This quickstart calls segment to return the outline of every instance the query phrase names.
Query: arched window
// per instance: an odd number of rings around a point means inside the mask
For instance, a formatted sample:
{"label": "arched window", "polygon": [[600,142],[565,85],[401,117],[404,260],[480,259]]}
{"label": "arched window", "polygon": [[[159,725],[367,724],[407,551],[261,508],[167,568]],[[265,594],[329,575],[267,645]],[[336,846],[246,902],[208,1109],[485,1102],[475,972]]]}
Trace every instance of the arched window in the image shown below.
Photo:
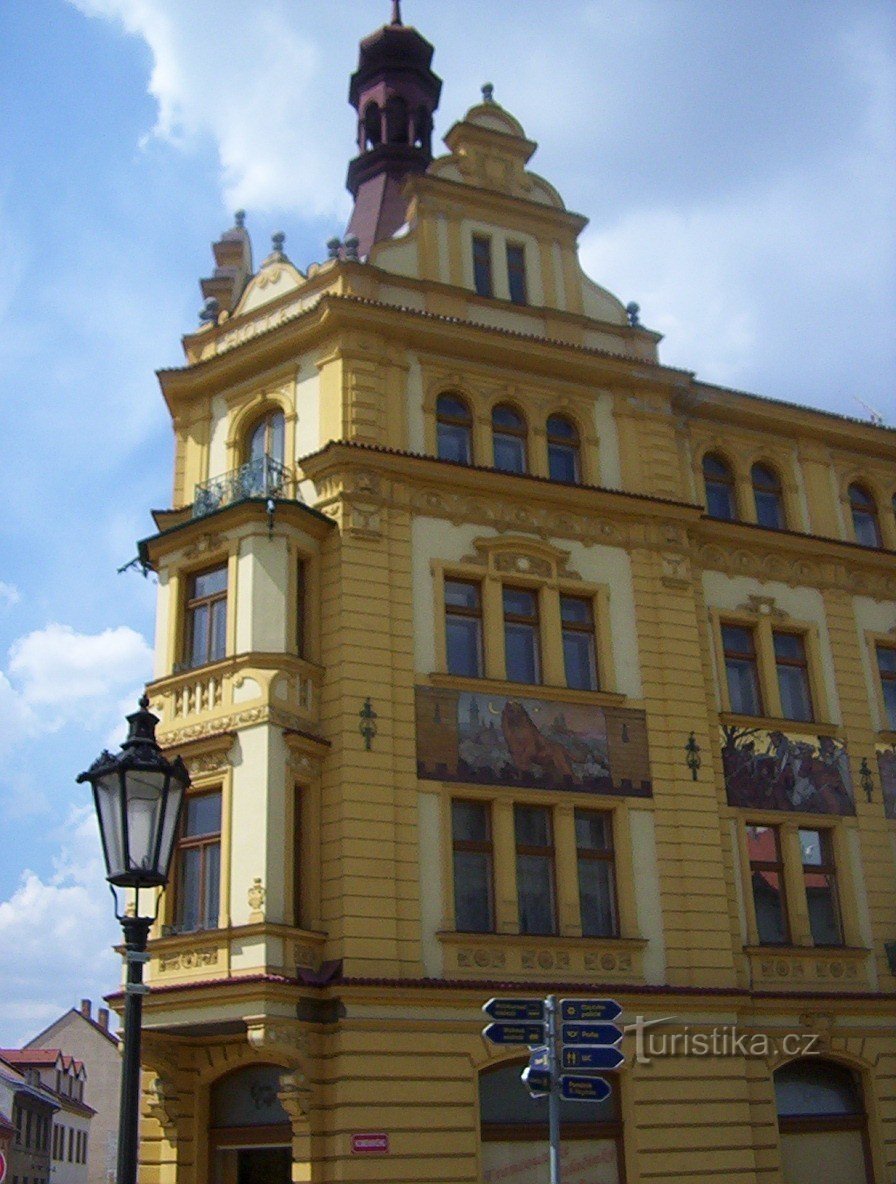
{"label": "arched window", "polygon": [[751,476],[758,525],[774,529],[785,529],[786,522],[780,478],[775,470],[768,466],[759,463],[752,465]]}
{"label": "arched window", "polygon": [[[479,1098],[483,1180],[510,1178],[517,1184],[540,1184],[547,1176],[548,1144],[548,1102],[546,1097],[532,1098],[520,1077],[525,1062],[517,1062],[481,1072],[479,1080]],[[560,1106],[564,1145],[563,1154],[564,1175],[572,1179],[621,1180],[623,1157],[623,1136],[617,1085],[614,1080],[612,1094],[603,1102],[561,1101]]]}
{"label": "arched window", "polygon": [[563,415],[556,414],[549,417],[547,421],[547,430],[549,477],[554,480],[577,483],[581,480],[580,449],[578,432],[574,424]]}
{"label": "arched window", "polygon": [[881,547],[882,543],[876,503],[872,495],[861,485],[853,482],[849,487],[848,492],[856,541],[864,545],[874,547]]}
{"label": "arched window", "polygon": [[407,144],[409,137],[409,118],[407,104],[403,97],[394,95],[389,97],[386,103],[386,122],[387,142],[393,144]]}
{"label": "arched window", "polygon": [[284,416],[281,410],[271,410],[255,423],[249,434],[246,460],[250,462],[259,461],[266,456],[281,465],[284,461]]}
{"label": "arched window", "polygon": [[727,462],[717,455],[710,453],[703,458],[703,472],[708,516],[725,520],[733,520],[737,519],[735,492],[733,475]]}
{"label": "arched window", "polygon": [[504,403],[495,407],[492,414],[494,465],[497,469],[515,473],[523,473],[527,472],[526,425],[524,419],[515,409]]}
{"label": "arched window", "polygon": [[284,452],[284,414],[278,408],[269,411],[253,425],[247,437],[246,459],[239,473],[239,492],[242,497],[261,497],[276,496],[282,492],[285,479],[283,466]]}
{"label": "arched window", "polygon": [[472,463],[472,416],[466,402],[459,396],[453,393],[444,393],[439,395],[436,404],[437,432],[437,454],[439,458],[466,464]]}
{"label": "arched window", "polygon": [[210,1090],[209,1123],[210,1154],[214,1157],[214,1180],[263,1180],[267,1184],[290,1184],[292,1177],[292,1125],[279,1099],[283,1068],[269,1064],[258,1064],[239,1069],[216,1081]]}
{"label": "arched window", "polygon": [[376,147],[381,143],[382,131],[381,111],[377,102],[371,102],[364,109],[364,143],[361,150]]}
{"label": "arched window", "polygon": [[790,1062],[776,1071],[774,1078],[782,1163],[782,1177],[790,1184],[818,1184],[820,1164],[824,1164],[824,1178],[842,1184],[869,1184],[871,1177],[866,1118],[859,1085],[854,1074],[844,1066],[815,1058]]}

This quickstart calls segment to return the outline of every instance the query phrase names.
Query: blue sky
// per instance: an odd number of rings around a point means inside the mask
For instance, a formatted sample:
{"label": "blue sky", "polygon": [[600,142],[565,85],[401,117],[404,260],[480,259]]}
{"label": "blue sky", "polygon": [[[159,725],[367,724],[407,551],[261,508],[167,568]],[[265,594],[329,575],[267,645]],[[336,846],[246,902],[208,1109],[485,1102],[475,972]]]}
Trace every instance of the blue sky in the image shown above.
{"label": "blue sky", "polygon": [[[135,573],[115,574],[152,527],[148,509],[169,505],[171,433],[153,370],[181,363],[179,336],[197,325],[198,278],[211,270],[210,244],[244,205],[258,261],[266,255],[272,231],[286,231],[286,250],[300,267],[325,256],[325,240],[343,229],[349,210],[343,177],[353,146],[353,115],[345,99],[359,39],[389,16],[385,0],[10,0],[0,16],[0,246],[0,438],[5,439],[0,535],[0,1045],[24,1039],[78,999],[114,986],[118,961],[106,948],[117,935],[100,869],[95,824],[74,778],[110,740],[150,672],[154,587]],[[641,303],[643,323],[664,333],[661,358],[720,384],[863,417],[862,399],[895,424],[896,7],[884,0],[578,0],[404,0],[404,13],[436,46],[435,68],[446,81],[436,127],[441,134],[475,102],[485,80],[541,146],[532,166],[559,187],[569,207],[590,216],[581,255],[589,274],[623,298]]]}

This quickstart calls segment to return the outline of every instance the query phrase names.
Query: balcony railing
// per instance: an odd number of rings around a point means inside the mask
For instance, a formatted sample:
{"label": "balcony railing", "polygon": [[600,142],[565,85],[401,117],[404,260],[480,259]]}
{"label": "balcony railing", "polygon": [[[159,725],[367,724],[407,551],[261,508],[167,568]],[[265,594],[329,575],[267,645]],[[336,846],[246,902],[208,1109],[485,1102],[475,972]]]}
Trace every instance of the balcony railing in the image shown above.
{"label": "balcony railing", "polygon": [[193,518],[200,518],[226,506],[248,498],[266,498],[283,496],[289,480],[289,473],[285,466],[266,454],[244,464],[238,468],[222,475],[196,484],[193,505]]}

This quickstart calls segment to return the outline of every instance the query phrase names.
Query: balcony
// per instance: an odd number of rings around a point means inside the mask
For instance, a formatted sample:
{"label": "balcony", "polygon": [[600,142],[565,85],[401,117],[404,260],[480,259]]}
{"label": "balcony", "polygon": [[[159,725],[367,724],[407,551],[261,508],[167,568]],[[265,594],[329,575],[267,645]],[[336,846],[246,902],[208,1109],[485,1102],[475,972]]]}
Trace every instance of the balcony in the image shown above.
{"label": "balcony", "polygon": [[290,476],[287,467],[266,454],[242,465],[236,469],[217,477],[198,483],[195,487],[192,518],[201,518],[227,506],[251,498],[275,498],[284,496],[290,484]]}

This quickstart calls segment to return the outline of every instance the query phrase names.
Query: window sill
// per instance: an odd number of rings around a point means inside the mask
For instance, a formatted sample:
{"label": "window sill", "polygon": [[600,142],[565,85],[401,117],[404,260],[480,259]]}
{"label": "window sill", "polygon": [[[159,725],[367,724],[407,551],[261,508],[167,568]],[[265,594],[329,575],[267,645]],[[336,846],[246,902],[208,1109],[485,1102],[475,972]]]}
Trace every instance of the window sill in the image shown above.
{"label": "window sill", "polygon": [[775,987],[795,990],[843,989],[849,991],[863,991],[870,988],[868,967],[871,951],[867,948],[843,946],[783,946],[763,945],[742,947],[750,964],[754,989]]}
{"label": "window sill", "polygon": [[739,727],[756,728],[766,731],[795,732],[805,735],[839,737],[842,731],[841,725],[820,721],[804,721],[778,717],[745,715],[728,711],[720,711],[718,716],[720,724]]}
{"label": "window sill", "polygon": [[527,980],[555,980],[562,974],[567,981],[586,982],[591,979],[619,982],[639,982],[643,980],[643,953],[648,943],[645,939],[619,937],[541,936],[531,935],[442,931],[436,934],[444,953],[444,972],[447,977],[474,978],[490,977],[494,973]]}
{"label": "window sill", "polygon": [[611,706],[632,705],[625,694],[603,690],[588,691],[544,683],[529,684],[484,678],[474,678],[437,672],[431,672],[428,679],[432,686],[486,694],[502,695],[508,698],[516,696]]}

